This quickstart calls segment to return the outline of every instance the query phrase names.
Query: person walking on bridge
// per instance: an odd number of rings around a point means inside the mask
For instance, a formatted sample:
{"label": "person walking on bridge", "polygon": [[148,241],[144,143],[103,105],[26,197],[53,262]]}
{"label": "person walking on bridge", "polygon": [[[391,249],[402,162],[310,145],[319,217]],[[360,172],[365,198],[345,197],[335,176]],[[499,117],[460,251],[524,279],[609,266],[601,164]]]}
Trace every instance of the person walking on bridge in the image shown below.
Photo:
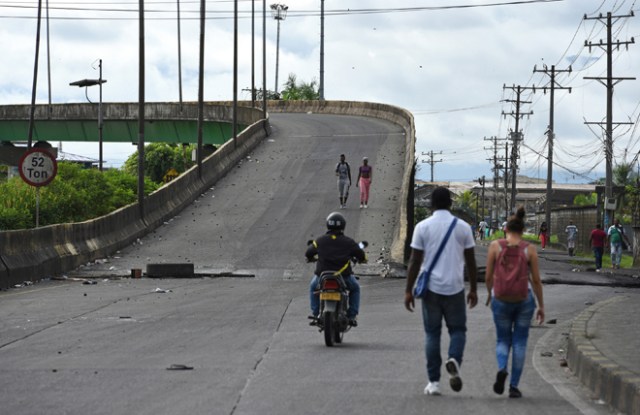
{"label": "person walking on bridge", "polygon": [[369,194],[370,187],[372,180],[372,167],[368,163],[368,158],[364,156],[363,160],[363,164],[359,168],[358,177],[356,183],[356,187],[359,187],[360,191],[360,208],[368,208]]}
{"label": "person walking on bridge", "polygon": [[342,209],[346,208],[346,204],[349,192],[349,188],[352,183],[351,177],[350,168],[349,164],[345,160],[345,154],[340,154],[340,160],[337,164],[335,170],[336,176],[338,177],[337,182],[340,202],[340,206]]}

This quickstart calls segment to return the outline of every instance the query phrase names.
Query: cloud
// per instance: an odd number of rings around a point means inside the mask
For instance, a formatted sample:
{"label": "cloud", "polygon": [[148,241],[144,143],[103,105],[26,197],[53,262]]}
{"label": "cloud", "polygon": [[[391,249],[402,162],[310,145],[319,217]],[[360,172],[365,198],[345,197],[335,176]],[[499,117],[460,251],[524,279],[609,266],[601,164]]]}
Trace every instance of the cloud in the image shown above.
{"label": "cloud", "polygon": [[[595,16],[599,13],[628,14],[633,1],[571,0],[485,7],[425,10],[425,1],[345,0],[339,3],[325,1],[325,95],[327,99],[384,102],[414,111],[418,139],[416,153],[441,150],[443,162],[435,166],[435,180],[473,179],[483,175],[491,178],[493,149],[485,138],[495,136],[504,138],[515,125],[514,106],[503,100],[514,100],[513,91],[503,86],[537,87],[522,94],[522,112],[534,112],[520,121],[526,145],[521,152],[521,174],[546,177],[546,134],[549,125],[550,93],[539,88],[549,85],[550,77],[533,69],[572,67],[572,72],[557,75],[557,84],[573,89],[555,91],[556,158],[566,168],[594,178],[604,175],[602,129],[584,121],[602,121],[606,113],[606,90],[600,82],[583,78],[607,76],[603,49],[584,47],[585,41],[596,43],[607,38],[604,23],[598,20],[584,20],[583,15]],[[52,18],[50,27],[51,73],[53,102],[84,102],[84,91],[67,86],[73,80],[96,77],[95,59],[103,58],[105,102],[137,101],[138,51],[137,5],[77,3],[75,11],[57,9],[70,4],[50,0]],[[151,101],[178,101],[178,49],[175,3],[146,1],[146,100]],[[35,9],[1,9],[0,38],[12,40],[0,44],[0,56],[10,64],[0,65],[0,104],[22,104],[30,102],[35,40],[35,20],[15,16],[35,16]],[[303,81],[319,80],[320,60],[320,3],[316,0],[290,1],[288,18],[280,23],[279,84],[283,83],[291,72]],[[205,100],[228,100],[232,98],[233,42],[232,2],[207,1]],[[197,100],[199,41],[198,2],[181,4],[181,45],[184,100]],[[242,90],[251,86],[251,1],[239,1],[239,98],[249,98]],[[614,121],[636,121],[639,114],[640,81],[624,80],[615,85]],[[614,51],[614,77],[637,77],[640,49],[637,44]],[[619,126],[614,151],[616,162],[631,160],[640,149],[637,130]],[[267,15],[267,88],[273,89],[275,79],[276,21]],[[259,89],[262,85],[262,2],[256,2],[255,41],[255,73]],[[46,37],[43,25],[37,97],[39,102],[47,102]],[[623,41],[638,35],[638,18],[620,18],[615,21],[614,38]],[[445,6],[481,6],[490,3],[514,3],[500,0],[443,0],[428,2],[430,8]],[[556,180],[586,180],[579,176],[557,167]],[[370,8],[375,14],[353,11]],[[88,91],[91,99],[97,98],[97,91]],[[65,151],[73,152],[72,144],[65,144]],[[413,7],[421,9],[411,12],[400,10]],[[129,12],[112,11],[129,7]],[[428,168],[419,173],[425,179]],[[105,159],[113,155],[106,149]]]}

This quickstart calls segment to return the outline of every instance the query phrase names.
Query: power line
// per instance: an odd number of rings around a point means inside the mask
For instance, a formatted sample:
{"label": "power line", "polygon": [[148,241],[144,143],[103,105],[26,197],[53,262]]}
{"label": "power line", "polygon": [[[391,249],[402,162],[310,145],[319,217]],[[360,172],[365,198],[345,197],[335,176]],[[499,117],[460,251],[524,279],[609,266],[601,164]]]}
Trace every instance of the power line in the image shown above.
{"label": "power line", "polygon": [[[562,2],[563,0],[522,0],[518,1],[496,2],[481,4],[466,4],[446,6],[431,6],[396,8],[379,8],[345,9],[325,10],[325,16],[360,15],[401,13],[414,12],[464,9],[507,6]],[[64,7],[50,6],[49,9],[54,10],[71,11],[112,12],[122,13],[137,12],[137,8],[131,9],[107,9],[72,7]],[[318,11],[314,10],[290,10],[288,14],[289,18],[304,17],[315,17],[320,15]],[[35,9],[37,6],[17,5],[6,5],[0,4],[0,8],[31,9]],[[137,20],[137,18],[105,18],[92,17],[88,18],[81,18],[84,20]],[[233,18],[232,11],[211,11],[207,10],[206,14],[219,13],[229,14],[228,19]],[[145,10],[145,13],[172,13],[173,10]],[[2,18],[34,19],[34,16],[0,16]],[[74,17],[52,17],[49,19],[66,20],[75,20],[80,18]],[[83,4],[135,4],[129,3],[80,3]],[[172,4],[174,3],[155,1],[150,4]],[[151,17],[146,20],[163,20],[163,18]],[[184,20],[197,19],[198,17],[190,18],[185,16]],[[239,11],[239,13],[246,14],[250,13],[250,11]],[[198,13],[196,10],[189,11],[184,12]]]}

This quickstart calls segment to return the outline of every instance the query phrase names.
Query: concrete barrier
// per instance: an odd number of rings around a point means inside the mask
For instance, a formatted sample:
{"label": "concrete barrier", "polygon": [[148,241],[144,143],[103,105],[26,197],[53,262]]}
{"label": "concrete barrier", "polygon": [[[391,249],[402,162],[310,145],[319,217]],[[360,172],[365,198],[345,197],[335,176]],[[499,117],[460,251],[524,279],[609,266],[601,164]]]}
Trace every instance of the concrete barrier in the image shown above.
{"label": "concrete barrier", "polygon": [[[140,210],[137,203],[126,206],[107,215],[84,222],[53,225],[35,229],[0,232],[0,289],[6,289],[24,281],[35,281],[45,278],[60,275],[81,265],[110,255],[160,226],[166,221],[176,215],[230,170],[234,166],[266,136],[265,121],[259,119],[237,136],[237,142],[229,141],[202,162],[202,178],[198,174],[198,167],[194,167],[146,197],[143,204],[144,218],[140,215]],[[253,109],[253,115],[260,113]]]}
{"label": "concrete barrier", "polygon": [[[202,162],[201,171],[195,166],[145,198],[142,217],[137,202],[106,215],[86,222],[54,225],[36,229],[0,232],[0,288],[7,288],[27,280],[32,281],[61,274],[88,262],[110,255],[148,233],[176,215],[214,184],[260,143],[269,130],[268,121],[259,119],[261,111],[247,107],[245,103],[238,108],[238,112],[249,127],[237,136],[236,141],[230,140]],[[406,166],[403,178],[401,201],[407,201],[411,184],[411,167],[414,161],[415,129],[412,115],[407,110],[383,104],[338,101],[269,101],[271,112],[313,112],[367,116],[386,120],[398,124],[405,130]],[[391,254],[393,261],[403,262],[407,231],[407,203],[400,203],[397,211],[399,226],[395,231]],[[217,104],[218,117],[230,117],[231,109],[222,110]],[[252,123],[247,121],[253,117]]]}
{"label": "concrete barrier", "polygon": [[5,289],[9,287],[10,285],[9,276],[8,271],[5,264],[2,262],[0,262],[0,289]]}
{"label": "concrete barrier", "polygon": [[0,247],[2,247],[2,263],[7,267],[6,280],[0,281],[0,287],[5,289],[25,281],[36,281],[48,276],[53,275],[62,271],[55,244],[57,231],[61,228],[60,224],[36,229],[13,231],[0,232]]}
{"label": "concrete barrier", "polygon": [[633,415],[640,415],[640,381],[638,375],[603,353],[593,342],[595,328],[590,323],[593,317],[603,309],[610,307],[616,303],[626,301],[624,296],[616,296],[592,305],[581,313],[573,320],[569,334],[567,356],[568,366],[581,382],[593,392],[595,397],[605,402],[621,413]]}

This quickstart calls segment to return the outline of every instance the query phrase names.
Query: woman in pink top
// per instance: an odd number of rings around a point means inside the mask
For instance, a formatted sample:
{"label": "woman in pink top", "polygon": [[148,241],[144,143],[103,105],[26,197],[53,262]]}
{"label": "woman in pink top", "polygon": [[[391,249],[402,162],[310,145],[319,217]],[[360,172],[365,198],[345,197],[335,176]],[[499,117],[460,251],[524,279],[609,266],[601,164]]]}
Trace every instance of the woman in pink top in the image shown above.
{"label": "woman in pink top", "polygon": [[363,164],[359,168],[358,178],[356,181],[356,187],[359,187],[360,191],[360,208],[368,208],[369,191],[372,179],[372,167],[368,163],[368,158],[364,156],[363,160]]}

